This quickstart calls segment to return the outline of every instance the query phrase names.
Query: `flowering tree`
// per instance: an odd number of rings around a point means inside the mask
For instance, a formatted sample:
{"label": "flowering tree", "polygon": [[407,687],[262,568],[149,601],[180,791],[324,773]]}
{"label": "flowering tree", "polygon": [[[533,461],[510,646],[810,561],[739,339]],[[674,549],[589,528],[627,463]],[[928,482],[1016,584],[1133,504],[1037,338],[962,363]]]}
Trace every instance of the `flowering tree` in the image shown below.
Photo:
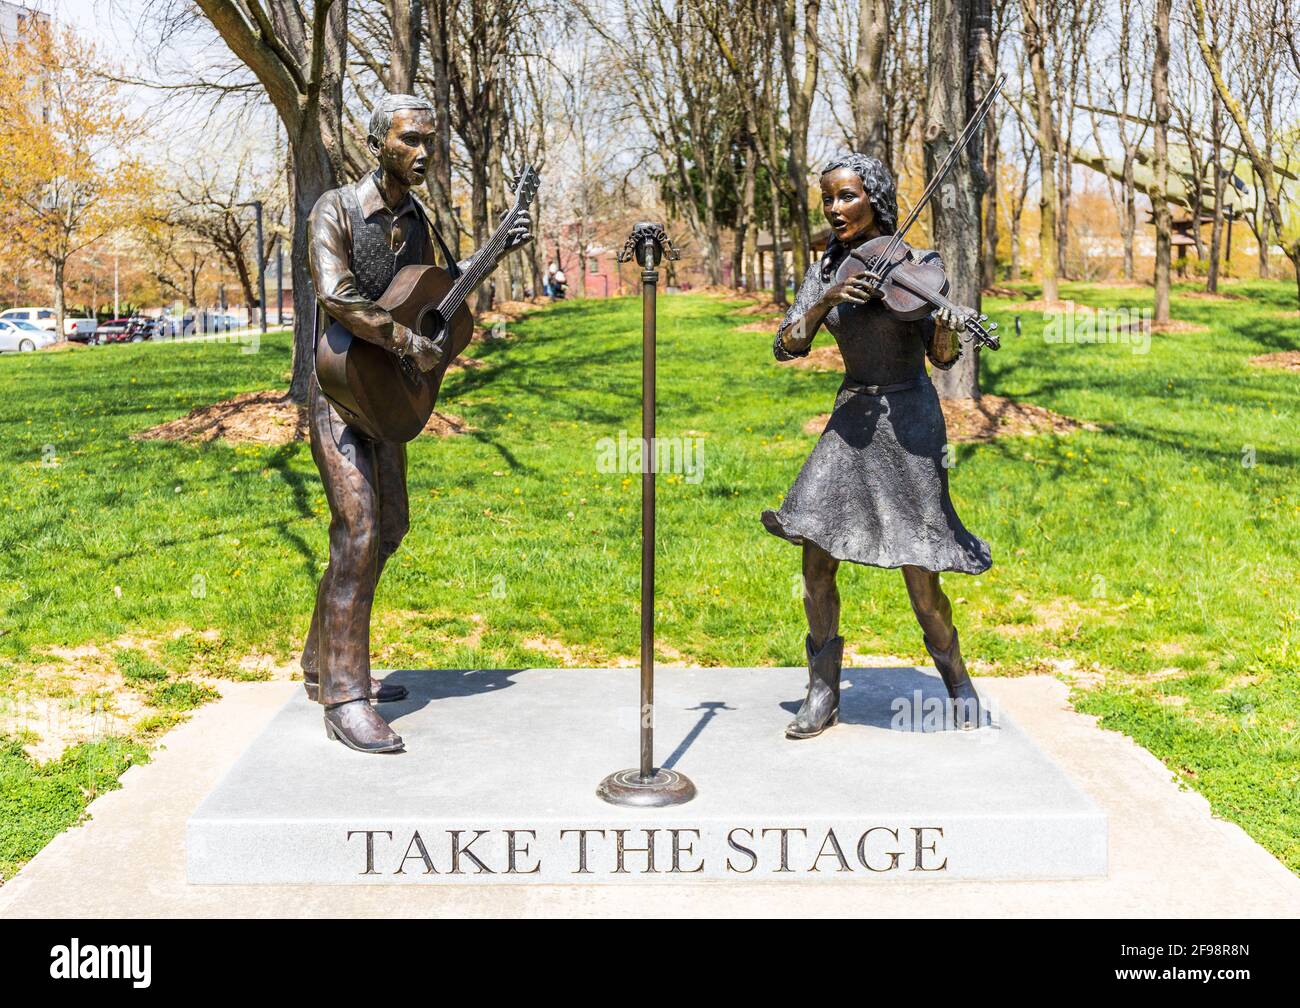
{"label": "flowering tree", "polygon": [[0,216],[7,238],[30,254],[32,259],[51,271],[59,335],[63,333],[65,274],[69,257],[131,223],[152,182],[143,165],[123,151],[137,131],[137,124],[127,115],[116,84],[98,75],[94,48],[68,29],[58,32],[47,25],[32,24],[18,41],[0,48],[0,150],[5,151],[5,170],[0,173]]}

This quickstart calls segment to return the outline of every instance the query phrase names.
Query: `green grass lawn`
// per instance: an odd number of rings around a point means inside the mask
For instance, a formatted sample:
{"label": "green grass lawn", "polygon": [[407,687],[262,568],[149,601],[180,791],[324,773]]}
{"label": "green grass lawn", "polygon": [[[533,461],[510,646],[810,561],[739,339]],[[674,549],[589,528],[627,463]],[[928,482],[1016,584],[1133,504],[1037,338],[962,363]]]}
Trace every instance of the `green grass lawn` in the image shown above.
{"label": "green grass lawn", "polygon": [[[1248,356],[1300,345],[1291,283],[1236,283],[1227,302],[1175,295],[1174,317],[1207,325],[1207,332],[1156,334],[1145,355],[1124,344],[1045,344],[1041,314],[1024,314],[1017,340],[1003,300],[984,308],[1003,323],[1004,350],[984,356],[984,389],[1098,424],[1102,429],[958,447],[953,497],[966,525],[991,543],[995,566],[982,577],[946,577],[967,654],[987,673],[1059,672],[1077,682],[1076,704],[1138,740],[1290,866],[1300,871],[1300,733],[1297,712],[1300,384],[1295,373],[1248,366]],[[122,740],[111,752],[72,751],[38,767],[12,743],[0,754],[0,877],[6,877],[82,809],[33,782],[62,773],[82,792],[111,785],[124,758],[210,694],[211,678],[264,676],[251,659],[287,662],[301,644],[326,549],[326,503],[306,444],[277,448],[130,440],[129,434],[242,391],[284,386],[290,362],[288,337],[272,334],[255,354],[231,344],[131,345],[0,358],[0,450],[8,472],[0,515],[0,712],[19,743],[41,736],[43,723],[22,713],[106,711]],[[639,432],[639,302],[565,302],[510,325],[508,339],[474,345],[483,367],[449,375],[441,405],[477,429],[459,437],[419,440],[410,447],[411,534],[388,567],[376,607],[377,667],[510,667],[631,661],[638,650],[639,485],[635,473],[598,471],[600,439]],[[702,479],[660,477],[657,628],[663,658],[716,665],[802,664],[804,625],[798,594],[798,550],[762,530],[758,512],[778,504],[814,441],[802,424],[830,407],[839,377],[776,365],[767,334],[737,331],[736,303],[700,295],[660,298],[659,433],[702,443]],[[843,571],[844,635],[852,649],[926,659],[898,573],[853,567]],[[1150,289],[1064,285],[1063,296],[1102,307],[1149,306]]]}

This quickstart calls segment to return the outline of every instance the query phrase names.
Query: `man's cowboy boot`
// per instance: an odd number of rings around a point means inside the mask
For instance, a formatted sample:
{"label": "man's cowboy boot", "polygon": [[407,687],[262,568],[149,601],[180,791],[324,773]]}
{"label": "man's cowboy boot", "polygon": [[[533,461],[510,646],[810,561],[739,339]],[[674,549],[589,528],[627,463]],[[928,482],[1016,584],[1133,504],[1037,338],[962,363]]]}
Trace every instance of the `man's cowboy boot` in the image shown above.
{"label": "man's cowboy boot", "polygon": [[[405,699],[408,695],[408,689],[404,685],[383,683],[371,677],[369,681],[369,699],[374,702],[393,702]],[[319,698],[319,686],[317,674],[304,671],[304,685],[308,698],[314,702]]]}
{"label": "man's cowboy boot", "polygon": [[796,714],[795,720],[786,727],[786,738],[801,739],[815,737],[838,721],[841,669],[844,640],[838,636],[826,642],[815,655],[810,634],[805,642],[809,671],[809,685],[805,701]]}
{"label": "man's cowboy boot", "polygon": [[961,653],[957,632],[954,628],[951,641],[946,652],[940,652],[933,647],[928,639],[924,640],[926,648],[932,657],[952,700],[956,723],[964,730],[978,728],[982,721],[981,701],[968,675]]}
{"label": "man's cowboy boot", "polygon": [[[369,681],[369,699],[374,702],[394,702],[404,699],[409,695],[406,686],[382,683],[372,677]],[[319,697],[319,669],[315,653],[309,654],[305,652],[300,660],[304,678],[304,685],[309,701],[317,701]],[[311,639],[307,647],[311,647]]]}
{"label": "man's cowboy boot", "polygon": [[405,743],[375,711],[368,700],[358,699],[325,707],[324,718],[327,738],[337,739],[353,750],[365,753],[382,753],[401,750]]}

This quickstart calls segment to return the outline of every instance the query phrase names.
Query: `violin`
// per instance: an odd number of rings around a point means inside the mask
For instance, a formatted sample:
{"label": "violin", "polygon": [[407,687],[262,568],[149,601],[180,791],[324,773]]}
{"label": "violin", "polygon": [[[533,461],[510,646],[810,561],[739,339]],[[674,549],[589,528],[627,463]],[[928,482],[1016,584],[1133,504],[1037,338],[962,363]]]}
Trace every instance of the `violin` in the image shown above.
{"label": "violin", "polygon": [[[837,283],[865,274],[885,307],[894,317],[904,321],[916,321],[927,317],[936,309],[947,309],[960,315],[969,310],[948,299],[949,281],[937,251],[919,255],[896,234],[874,237],[853,247],[840,264],[836,276]],[[977,344],[996,350],[1001,346],[996,323],[987,323],[987,314],[967,318],[964,328]]]}
{"label": "violin", "polygon": [[[875,296],[881,298],[887,310],[901,320],[918,321],[939,307],[962,314],[970,310],[947,299],[949,282],[938,253],[928,253],[919,257],[904,241],[905,235],[953,167],[987,115],[993,101],[1005,82],[1006,75],[1002,72],[992,84],[908,215],[895,234],[872,238],[856,245],[840,264],[836,279],[840,282],[865,273]],[[996,323],[985,324],[987,315],[979,315],[968,318],[963,327],[976,344],[995,350],[1001,348]]]}

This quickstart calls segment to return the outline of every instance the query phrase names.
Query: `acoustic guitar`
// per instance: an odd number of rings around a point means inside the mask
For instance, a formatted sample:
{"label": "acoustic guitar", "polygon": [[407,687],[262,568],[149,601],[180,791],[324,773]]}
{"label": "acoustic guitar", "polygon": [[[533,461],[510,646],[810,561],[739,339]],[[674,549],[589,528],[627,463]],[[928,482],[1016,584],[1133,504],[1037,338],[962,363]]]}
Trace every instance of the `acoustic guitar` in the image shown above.
{"label": "acoustic guitar", "polygon": [[389,311],[395,321],[442,345],[444,353],[441,362],[429,372],[421,372],[412,360],[354,335],[338,322],[333,322],[318,339],[315,356],[317,376],[322,391],[348,422],[372,439],[391,442],[408,442],[418,436],[431,416],[446,368],[471,342],[474,321],[465,301],[492,271],[513,227],[536,195],[539,178],[530,165],[516,179],[514,203],[492,236],[457,279],[441,266],[413,265],[400,269],[376,304]]}

